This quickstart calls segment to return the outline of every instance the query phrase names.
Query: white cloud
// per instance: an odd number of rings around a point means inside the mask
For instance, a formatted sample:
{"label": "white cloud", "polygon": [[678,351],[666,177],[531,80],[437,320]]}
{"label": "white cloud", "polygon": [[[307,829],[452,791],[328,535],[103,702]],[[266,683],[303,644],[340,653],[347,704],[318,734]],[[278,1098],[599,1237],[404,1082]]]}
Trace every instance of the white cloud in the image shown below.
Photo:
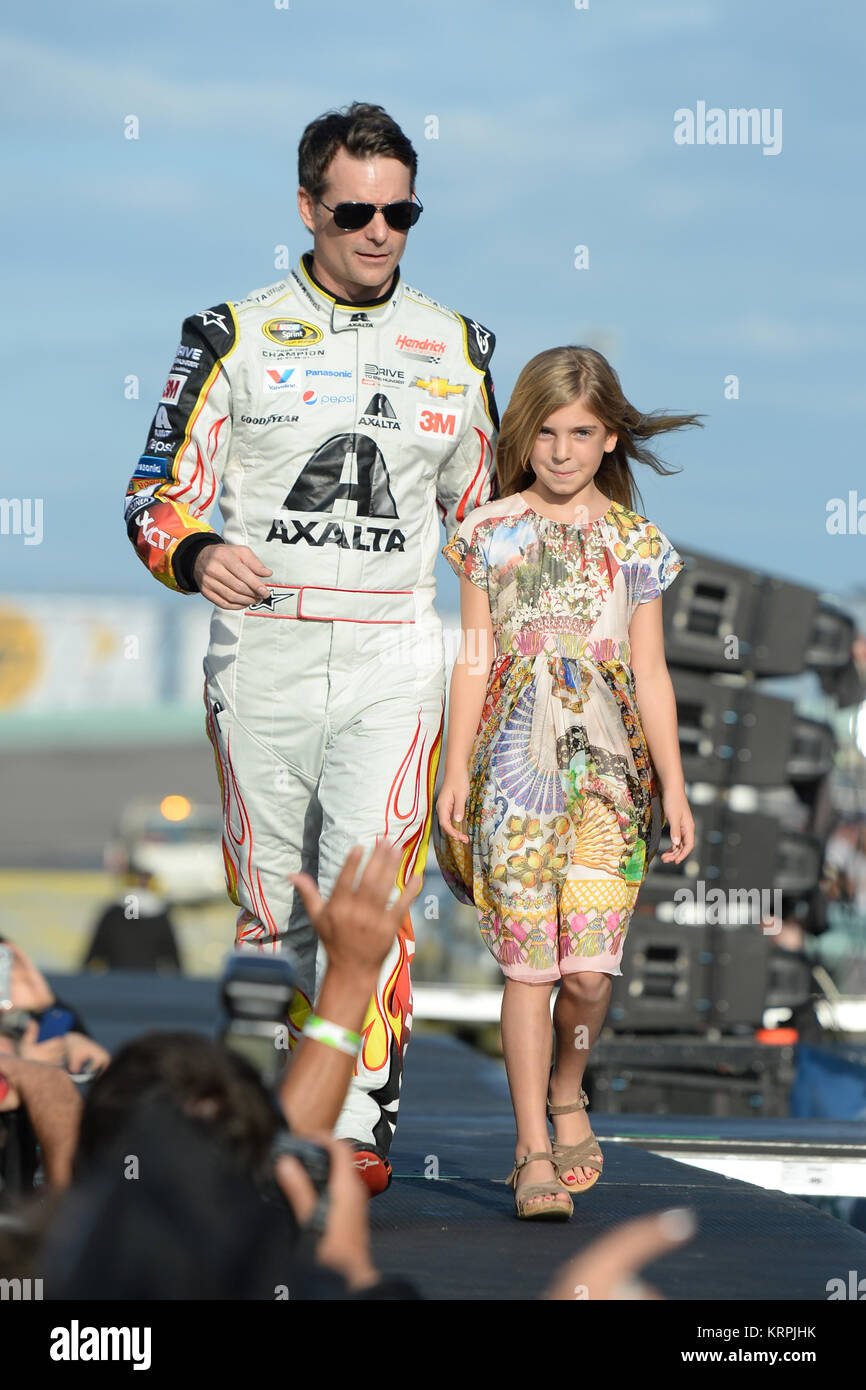
{"label": "white cloud", "polygon": [[59,142],[71,117],[79,124],[116,125],[121,139],[123,118],[130,113],[140,117],[143,139],[149,129],[209,132],[262,133],[267,127],[272,148],[278,146],[281,129],[296,138],[295,111],[318,112],[321,104],[320,85],[287,68],[285,83],[218,79],[208,76],[206,69],[173,79],[134,64],[120,64],[109,58],[97,60],[22,39],[4,37],[0,43],[0,107],[16,128],[54,128]]}

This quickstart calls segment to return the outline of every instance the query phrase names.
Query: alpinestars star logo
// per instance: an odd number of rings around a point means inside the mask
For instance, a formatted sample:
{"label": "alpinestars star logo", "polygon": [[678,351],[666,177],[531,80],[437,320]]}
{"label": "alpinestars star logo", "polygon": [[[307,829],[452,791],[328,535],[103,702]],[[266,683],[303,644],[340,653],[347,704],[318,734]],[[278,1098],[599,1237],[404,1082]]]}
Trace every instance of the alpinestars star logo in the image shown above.
{"label": "alpinestars star logo", "polygon": [[210,310],[206,311],[202,311],[194,316],[201,319],[204,326],[216,325],[224,332],[228,335],[229,329],[225,322],[225,316]]}
{"label": "alpinestars star logo", "polygon": [[474,331],[475,340],[479,350],[482,355],[486,356],[490,345],[490,332],[487,330],[475,320],[469,320],[470,326]]}
{"label": "alpinestars star logo", "polygon": [[372,397],[364,413],[359,422],[362,425],[375,428],[396,430],[400,429],[395,413],[385,393],[377,392]]}
{"label": "alpinestars star logo", "polygon": [[[355,518],[367,517],[399,519],[385,460],[375,440],[364,434],[356,432],[334,436],[319,447],[307,461],[281,506],[282,515],[275,517],[265,541],[277,540],[286,545],[304,544],[317,547],[333,543],[344,549],[379,552],[401,551],[405,550],[405,535],[401,530],[387,526],[348,524]],[[293,512],[340,513],[341,519],[328,521],[303,521],[289,514]]]}
{"label": "alpinestars star logo", "polygon": [[280,592],[271,589],[267,597],[254,604],[250,605],[247,611],[252,612],[266,611],[274,612],[277,604],[289,598],[297,595],[298,590],[288,590]]}

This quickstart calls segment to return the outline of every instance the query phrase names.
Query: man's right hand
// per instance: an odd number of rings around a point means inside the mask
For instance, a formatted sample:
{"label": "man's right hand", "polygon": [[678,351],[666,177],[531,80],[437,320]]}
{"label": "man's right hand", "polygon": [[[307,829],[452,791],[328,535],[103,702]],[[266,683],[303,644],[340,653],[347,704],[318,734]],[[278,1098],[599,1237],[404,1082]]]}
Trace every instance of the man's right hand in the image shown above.
{"label": "man's right hand", "polygon": [[193,575],[199,591],[209,601],[222,608],[233,610],[243,610],[253,603],[268,596],[270,587],[261,580],[273,574],[258,558],[249,547],[225,543],[205,545],[196,557],[193,567]]}
{"label": "man's right hand", "polygon": [[357,977],[367,971],[376,974],[395,939],[400,925],[423,884],[422,875],[414,874],[389,909],[387,904],[399,870],[404,849],[383,837],[374,847],[355,887],[355,879],[365,851],[360,844],[350,849],[327,903],[322,899],[315,880],[305,872],[289,874],[288,879],[299,892],[311,922],[326,951],[330,968],[343,969],[351,977]]}
{"label": "man's right hand", "polygon": [[[349,1144],[324,1131],[315,1131],[306,1136],[328,1150],[331,1159],[328,1186],[328,1213],[324,1233],[317,1244],[316,1259],[341,1273],[353,1291],[379,1283],[379,1275],[372,1262],[369,1216],[369,1195],[353,1164],[353,1154]],[[275,1178],[291,1206],[300,1225],[305,1225],[313,1214],[318,1200],[315,1189],[300,1161],[294,1157],[283,1155],[275,1163]]]}

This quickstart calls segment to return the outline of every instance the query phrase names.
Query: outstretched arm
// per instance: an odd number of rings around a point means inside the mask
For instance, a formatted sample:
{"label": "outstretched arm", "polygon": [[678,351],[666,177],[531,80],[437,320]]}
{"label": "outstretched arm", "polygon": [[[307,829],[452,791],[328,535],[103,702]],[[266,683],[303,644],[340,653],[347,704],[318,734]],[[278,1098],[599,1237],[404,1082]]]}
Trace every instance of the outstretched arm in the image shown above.
{"label": "outstretched arm", "polygon": [[[312,923],[327,953],[328,965],[315,1009],[316,1016],[353,1033],[360,1033],[371,998],[375,991],[380,969],[412,900],[421,889],[422,878],[415,874],[389,909],[387,902],[394,888],[402,856],[402,850],[383,838],[373,849],[355,888],[355,878],[364,853],[360,845],[350,850],[329,900],[324,902],[312,877],[304,872],[288,876],[300,893]],[[301,1134],[332,1129],[340,1113],[354,1071],[354,1056],[305,1035],[280,1086],[280,1101],[291,1130]]]}

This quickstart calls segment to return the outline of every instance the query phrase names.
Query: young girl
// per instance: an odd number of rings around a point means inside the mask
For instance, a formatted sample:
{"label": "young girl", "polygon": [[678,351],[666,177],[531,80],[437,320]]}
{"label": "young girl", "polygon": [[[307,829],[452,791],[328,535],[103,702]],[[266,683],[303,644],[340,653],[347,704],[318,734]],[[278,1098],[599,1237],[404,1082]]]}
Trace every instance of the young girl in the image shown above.
{"label": "young girl", "polygon": [[[661,531],[634,510],[630,458],[670,473],[642,441],[698,422],[698,416],[644,415],[629,404],[608,361],[593,349],[568,346],[542,351],[523,368],[504,416],[496,450],[500,497],[470,513],[442,551],[461,578],[462,645],[451,680],[448,739],[432,841],[442,873],[455,896],[477,908],[482,938],[503,970],[502,1042],[517,1128],[513,1186],[517,1216],[568,1219],[574,1210],[569,1192],[588,1191],[602,1171],[602,1154],[588,1123],[582,1078],[620,967],[630,915],[667,819],[673,847],[661,859],[679,864],[693,848],[693,823],[684,790],[673,689],[665,661],[660,596],[685,563]],[[552,1072],[550,994],[560,984],[553,1013],[556,1047]],[[556,1130],[552,1151],[545,1118],[546,1107]]]}

